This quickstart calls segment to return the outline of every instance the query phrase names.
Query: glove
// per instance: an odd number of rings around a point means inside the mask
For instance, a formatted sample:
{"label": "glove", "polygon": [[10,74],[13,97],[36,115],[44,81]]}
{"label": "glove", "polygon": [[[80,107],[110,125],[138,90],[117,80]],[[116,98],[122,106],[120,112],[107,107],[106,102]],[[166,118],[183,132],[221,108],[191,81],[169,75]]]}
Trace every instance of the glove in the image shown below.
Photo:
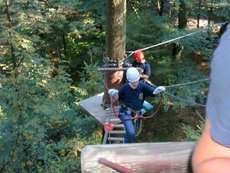
{"label": "glove", "polygon": [[116,94],[118,94],[118,90],[114,89],[110,89],[109,88],[108,93],[111,97],[115,95]]}
{"label": "glove", "polygon": [[165,87],[161,86],[157,87],[154,91],[153,94],[157,95],[158,94],[166,92],[165,91]]}

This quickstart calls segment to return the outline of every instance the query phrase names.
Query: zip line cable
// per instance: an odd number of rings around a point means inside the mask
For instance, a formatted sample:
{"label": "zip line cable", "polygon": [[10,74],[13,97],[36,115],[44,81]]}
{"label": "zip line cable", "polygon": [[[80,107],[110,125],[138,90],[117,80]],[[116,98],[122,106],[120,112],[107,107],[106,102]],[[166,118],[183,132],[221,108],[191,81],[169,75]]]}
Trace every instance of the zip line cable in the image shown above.
{"label": "zip line cable", "polygon": [[138,49],[134,51],[128,51],[126,52],[130,53],[126,58],[130,57],[131,56],[138,50],[144,51],[145,50],[153,48],[158,46],[163,45],[167,43],[169,43],[183,38],[196,34],[200,32],[202,32],[209,29],[219,26],[221,26],[229,22],[230,22],[230,21],[225,21],[227,22],[217,23],[215,24],[206,28],[199,29],[199,30],[185,35],[174,38],[160,43],[150,46],[140,49]]}
{"label": "zip line cable", "polygon": [[179,86],[192,84],[206,81],[211,80],[208,78],[204,79],[200,79],[202,80],[193,81],[184,83],[177,84],[166,86],[164,87],[169,88],[170,88]]}
{"label": "zip line cable", "polygon": [[[199,29],[199,30],[185,35],[174,38],[160,43],[150,46],[145,48],[139,49],[138,50],[142,51],[150,49],[156,47],[163,45],[167,43],[172,42],[176,40],[182,39],[182,38],[190,36],[200,32],[202,32],[208,28],[202,28],[204,29]],[[131,54],[135,53],[135,51],[131,51],[132,53]]]}
{"label": "zip line cable", "polygon": [[170,94],[167,92],[164,94],[167,95],[171,97],[180,101],[181,101],[193,104],[194,105],[200,106],[201,107],[205,107],[205,105],[194,102],[189,101],[185,99],[183,99],[172,94]]}
{"label": "zip line cable", "polygon": [[[213,24],[214,25],[204,28],[200,29],[194,32],[181,36],[165,41],[157,44],[140,49],[138,49],[135,51],[126,51],[127,53],[131,53],[125,58],[127,58],[133,55],[137,50],[141,50],[142,51],[146,50],[163,45],[167,43],[168,43],[184,38],[198,33],[203,32],[209,29],[211,29],[218,26],[221,26],[230,22],[230,19],[229,21]],[[211,80],[208,78],[204,79],[203,79],[195,81],[183,83],[177,84],[166,86],[164,87],[169,88],[185,85],[192,84],[196,83]],[[164,93],[167,95],[174,98],[179,100],[182,101],[191,103],[191,102],[168,93]],[[206,106],[198,103],[192,103],[197,105],[203,107],[205,107]]]}
{"label": "zip line cable", "polygon": [[[167,92],[165,92],[165,95],[169,95],[168,96],[178,100],[181,101],[189,103],[193,103],[191,104],[195,105],[202,107],[205,107],[205,105],[194,102],[191,102],[185,99],[183,99]],[[208,78],[200,80],[199,80],[183,83],[173,85],[165,86],[165,88],[179,87],[177,86],[179,86],[192,84],[206,81],[211,80]],[[154,84],[153,84],[152,85],[156,87],[158,86]]]}
{"label": "zip line cable", "polygon": [[[137,49],[142,51],[146,50],[159,46],[181,39],[198,33],[203,32],[209,29],[211,29],[215,27],[224,25],[225,24],[230,22],[230,21],[226,21],[226,22],[217,23],[211,26],[204,28],[198,30],[194,32],[181,36],[165,41],[157,44],[140,49]],[[189,82],[178,84],[166,86],[164,87],[169,88],[185,85],[192,84],[205,81],[209,80],[211,79],[207,78],[205,79]],[[165,93],[165,94],[178,100],[191,103],[191,102],[168,93]],[[127,58],[133,55],[137,50],[135,51],[128,51],[126,52],[131,53],[125,58]],[[191,104],[195,104],[202,107],[204,107],[206,106],[198,103],[193,103]]]}

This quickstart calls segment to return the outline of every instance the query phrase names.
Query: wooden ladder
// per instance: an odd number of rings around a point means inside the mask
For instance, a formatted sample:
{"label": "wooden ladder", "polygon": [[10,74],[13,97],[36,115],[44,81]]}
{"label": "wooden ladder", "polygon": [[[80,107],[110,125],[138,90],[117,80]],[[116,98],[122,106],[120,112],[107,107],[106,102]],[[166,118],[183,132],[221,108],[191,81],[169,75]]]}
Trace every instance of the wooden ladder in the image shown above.
{"label": "wooden ladder", "polygon": [[106,122],[107,128],[105,127],[104,129],[105,131],[103,139],[103,144],[113,144],[124,143],[124,138],[125,130],[124,126],[121,122],[119,118],[115,118],[111,119],[112,118],[107,118],[105,124]]}

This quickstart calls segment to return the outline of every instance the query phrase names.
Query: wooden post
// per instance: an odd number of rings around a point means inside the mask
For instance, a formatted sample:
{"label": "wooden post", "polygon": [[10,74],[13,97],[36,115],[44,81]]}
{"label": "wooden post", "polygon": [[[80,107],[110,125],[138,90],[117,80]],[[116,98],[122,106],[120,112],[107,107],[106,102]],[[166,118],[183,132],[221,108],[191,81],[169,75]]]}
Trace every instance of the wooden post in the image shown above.
{"label": "wooden post", "polygon": [[[106,35],[106,59],[112,60],[117,62],[118,67],[122,67],[122,62],[124,58],[125,54],[125,49],[126,27],[126,0],[107,0],[107,14]],[[105,74],[104,84],[105,83],[103,102],[105,104],[110,104],[110,98],[107,92],[107,88],[114,88],[118,89],[119,88],[123,78],[123,71],[107,71]]]}
{"label": "wooden post", "polygon": [[91,145],[87,146],[82,150],[81,155],[81,163],[82,173],[99,173],[103,172],[110,173],[114,173],[114,170],[103,164],[102,165],[102,160],[106,160],[107,163],[112,163],[116,167],[120,168],[120,167],[135,173],[188,173],[192,173],[190,165],[190,159],[191,153],[195,145],[195,142],[167,142],[165,143],[151,143],[129,144],[124,144],[102,145]]}

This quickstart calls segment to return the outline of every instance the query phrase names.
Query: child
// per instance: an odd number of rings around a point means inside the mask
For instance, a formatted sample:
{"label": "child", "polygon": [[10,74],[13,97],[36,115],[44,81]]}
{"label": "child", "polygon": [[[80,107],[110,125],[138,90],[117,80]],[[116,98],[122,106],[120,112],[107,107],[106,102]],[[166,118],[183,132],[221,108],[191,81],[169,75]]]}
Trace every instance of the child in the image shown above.
{"label": "child", "polygon": [[139,67],[140,69],[139,71],[140,75],[140,79],[144,81],[148,80],[150,76],[151,72],[151,68],[150,64],[146,61],[144,56],[144,52],[140,51],[136,51],[134,55],[134,60],[132,64],[132,67]]}
{"label": "child", "polygon": [[130,143],[134,142],[135,136],[136,134],[134,125],[132,119],[135,113],[139,112],[139,116],[142,116],[143,110],[143,103],[146,97],[151,96],[153,96],[161,93],[165,91],[165,88],[162,86],[160,86],[155,89],[144,83],[139,81],[140,79],[140,75],[137,69],[133,67],[129,67],[127,71],[126,76],[128,82],[122,85],[119,91],[115,89],[109,89],[108,94],[116,100],[119,100],[120,102],[121,107],[119,111],[119,117],[123,123],[126,131],[124,143]]}

